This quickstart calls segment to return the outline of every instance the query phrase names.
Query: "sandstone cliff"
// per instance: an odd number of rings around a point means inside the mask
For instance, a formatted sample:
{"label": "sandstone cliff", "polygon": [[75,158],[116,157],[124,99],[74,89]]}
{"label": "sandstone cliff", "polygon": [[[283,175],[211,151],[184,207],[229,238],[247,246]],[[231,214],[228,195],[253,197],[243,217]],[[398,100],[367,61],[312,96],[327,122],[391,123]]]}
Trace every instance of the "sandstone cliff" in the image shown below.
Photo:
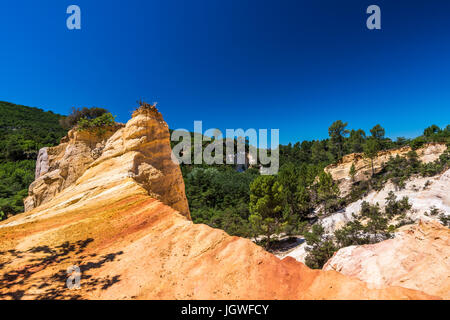
{"label": "sandstone cliff", "polygon": [[85,171],[89,165],[98,157],[108,138],[122,126],[119,124],[116,126],[107,128],[106,132],[100,136],[87,131],[80,132],[75,129],[70,130],[67,136],[61,140],[61,144],[55,147],[44,148],[39,151],[36,167],[35,180],[29,187],[29,195],[24,201],[25,211],[28,211],[52,199],[55,195],[74,183]]}
{"label": "sandstone cliff", "polygon": [[340,249],[324,266],[323,270],[334,270],[346,275],[360,279],[378,288],[395,285],[418,290],[450,300],[450,230],[436,222],[422,222],[415,225],[406,226],[401,229],[394,239],[387,240],[373,245],[353,246]]}
{"label": "sandstone cliff", "polygon": [[374,205],[378,203],[381,209],[384,210],[386,199],[390,191],[394,192],[398,200],[407,196],[412,207],[405,216],[414,221],[425,220],[439,220],[439,216],[432,216],[428,215],[431,207],[437,208],[445,215],[450,215],[450,169],[441,174],[433,177],[414,177],[407,181],[403,189],[398,190],[392,182],[388,182],[380,191],[372,191],[366,196],[356,202],[352,203],[342,210],[320,220],[320,222],[327,232],[331,233],[340,228],[346,223],[352,220],[354,214],[358,215],[361,209],[361,205],[363,201],[367,202]]}
{"label": "sandstone cliff", "polygon": [[24,202],[26,212],[53,199],[55,195],[69,187],[78,184],[77,180],[85,173],[86,169],[98,166],[102,169],[108,163],[114,161],[123,161],[120,170],[118,179],[126,176],[132,178],[142,186],[153,197],[172,207],[188,217],[189,211],[184,189],[184,184],[179,167],[171,161],[170,137],[167,125],[158,111],[152,106],[142,106],[133,113],[132,119],[124,126],[119,124],[109,128],[101,136],[85,131],[71,130],[59,146],[42,149],[39,153],[36,170],[36,180],[29,186],[29,195]]}
{"label": "sandstone cliff", "polygon": [[[338,182],[341,191],[341,195],[345,196],[350,190],[352,183],[349,172],[353,163],[356,170],[355,181],[367,180],[371,176],[372,172],[371,161],[364,157],[363,153],[354,153],[344,156],[338,163],[330,165],[324,169],[325,171],[331,174],[334,180]],[[430,143],[419,149],[416,152],[420,161],[426,163],[432,162],[440,158],[439,157],[447,148],[446,144]],[[392,157],[401,156],[406,156],[406,154],[412,150],[409,146],[402,148],[384,151],[380,151],[375,159],[373,164],[375,173],[379,172],[387,161]]]}
{"label": "sandstone cliff", "polygon": [[[351,279],[334,271],[312,270],[291,258],[280,260],[249,240],[230,236],[224,232],[204,225],[195,225],[190,221],[180,171],[170,160],[169,134],[166,124],[154,109],[140,108],[126,125],[113,133],[102,145],[95,159],[83,162],[84,172],[58,176],[51,184],[42,179],[39,187],[30,188],[30,197],[40,199],[38,207],[0,223],[0,299],[66,299],[70,298],[89,299],[429,299],[434,297],[419,291],[397,287],[374,289],[358,279]],[[38,180],[59,169],[52,170],[52,155],[62,155],[79,139],[70,138],[55,149],[47,150],[49,169],[41,163]],[[76,265],[81,271],[81,289],[69,290],[66,286],[67,268]],[[70,171],[71,161],[80,158],[67,156]],[[70,184],[67,177],[76,177]],[[52,190],[53,182],[58,186]]]}
{"label": "sandstone cliff", "polygon": [[[404,226],[395,234],[395,238],[372,245],[352,246],[341,249],[324,266],[323,270],[334,270],[346,275],[365,281],[370,285],[377,288],[395,285],[418,290],[447,299],[450,299],[450,230],[437,222],[440,216],[432,216],[428,214],[431,207],[437,208],[445,215],[450,215],[450,170],[432,177],[420,177],[414,176],[406,182],[405,187],[400,190],[390,181],[379,191],[372,191],[361,199],[349,205],[341,211],[319,220],[327,232],[332,233],[353,219],[354,214],[359,214],[363,200],[371,204],[379,204],[380,208],[384,210],[386,198],[391,190],[396,196],[398,200],[407,196],[412,207],[407,213],[407,217],[417,222],[413,225]],[[359,155],[350,155],[337,165],[329,166],[327,169],[340,184],[344,194],[351,183],[348,172],[353,162],[359,172],[355,180],[364,180],[371,170],[370,165]],[[426,163],[435,161],[447,147],[441,144],[430,144],[417,151],[420,160]],[[375,160],[375,170],[379,171],[390,156],[405,155],[411,149],[403,148],[381,153]],[[299,248],[292,254],[297,254],[298,258],[305,258],[304,248]]]}

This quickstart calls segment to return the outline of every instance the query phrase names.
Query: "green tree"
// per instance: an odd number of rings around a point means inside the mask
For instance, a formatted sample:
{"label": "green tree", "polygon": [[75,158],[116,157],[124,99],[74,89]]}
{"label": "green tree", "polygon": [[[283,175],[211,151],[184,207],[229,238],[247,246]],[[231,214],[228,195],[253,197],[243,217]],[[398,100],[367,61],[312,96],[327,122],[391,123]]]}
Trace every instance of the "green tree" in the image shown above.
{"label": "green tree", "polygon": [[244,172],[237,172],[233,167],[227,166],[216,166],[194,167],[182,166],[182,171],[185,183],[185,187],[192,219],[196,223],[203,223],[215,228],[221,229],[225,231],[229,234],[245,237],[250,237],[248,218],[249,218],[250,184],[258,175],[258,170],[254,169],[249,169]]}
{"label": "green tree", "polygon": [[341,228],[335,231],[334,234],[337,243],[339,247],[346,247],[354,245],[362,245],[370,243],[370,238],[368,234],[364,230],[364,226],[358,218],[354,215],[354,220],[347,223]]}
{"label": "green tree", "polygon": [[385,199],[386,200],[385,205],[385,213],[389,219],[391,219],[396,216],[402,216],[406,214],[406,212],[412,208],[412,206],[409,202],[409,198],[408,197],[404,197],[399,201],[397,201],[397,198],[393,191],[390,191],[388,195]]}
{"label": "green tree", "polygon": [[449,227],[450,227],[450,215],[446,215],[445,213],[441,213],[441,215],[439,217],[440,221],[444,226]]}
{"label": "green tree", "polygon": [[431,136],[440,132],[441,132],[441,130],[438,126],[433,124],[433,125],[429,127],[424,130],[424,135],[427,137],[431,137]]}
{"label": "green tree", "polygon": [[278,174],[277,180],[282,187],[284,202],[284,215],[289,225],[289,232],[299,232],[298,227],[303,222],[310,211],[311,206],[310,203],[310,195],[309,188],[314,180],[309,177],[308,166],[304,165],[297,166],[292,163],[288,163],[282,166]]}
{"label": "green tree", "polygon": [[29,184],[34,180],[35,164],[39,149],[48,146],[53,146],[59,143],[60,139],[68,132],[60,126],[59,120],[63,117],[52,112],[46,112],[41,109],[28,107],[0,101],[0,212],[2,212],[0,219],[5,219],[24,210],[23,201],[27,194]]}
{"label": "green tree", "polygon": [[99,136],[105,135],[107,128],[115,124],[115,116],[108,112],[97,117],[90,119],[86,118],[82,118],[78,121],[77,126],[77,130],[80,131],[86,130],[94,133]]}
{"label": "green tree", "polygon": [[363,152],[363,147],[366,139],[366,135],[364,131],[361,129],[355,130],[351,129],[349,140],[350,152],[359,153]]}
{"label": "green tree", "polygon": [[378,141],[375,138],[371,137],[366,142],[364,146],[364,156],[370,160],[372,172],[372,177],[374,174],[374,160],[377,156],[380,149],[380,145]]}
{"label": "green tree", "polygon": [[347,122],[342,122],[341,120],[337,120],[330,126],[328,130],[330,138],[330,141],[332,146],[336,151],[337,158],[340,159],[343,155],[343,149],[345,138],[348,134],[349,132],[346,128],[348,124]]}
{"label": "green tree", "polygon": [[298,205],[296,196],[298,184],[298,178],[299,176],[297,168],[293,163],[289,162],[281,167],[278,176],[278,181],[283,188],[283,193],[286,204],[288,210],[291,215],[295,214],[298,210]]}
{"label": "green tree", "polygon": [[250,185],[250,198],[249,209],[251,214],[249,220],[254,232],[254,236],[265,235],[266,247],[269,248],[271,244],[271,235],[280,233],[286,225],[285,223],[287,220],[283,213],[283,203],[284,197],[282,185],[277,181],[276,176],[270,175],[264,175],[256,178]]}
{"label": "green tree", "polygon": [[306,250],[308,253],[305,259],[305,264],[309,267],[315,269],[321,269],[325,263],[329,260],[338,249],[335,245],[332,239],[331,239],[325,235],[324,228],[320,224],[316,224],[312,226],[310,233],[305,231],[304,236],[308,246],[307,246]]}
{"label": "green tree", "polygon": [[66,129],[70,129],[76,125],[77,125],[80,120],[82,119],[91,120],[99,117],[106,113],[108,113],[108,110],[101,108],[94,107],[90,108],[85,107],[81,109],[73,107],[72,110],[71,114],[67,116],[60,119],[60,123],[62,127]]}
{"label": "green tree", "polygon": [[321,141],[318,140],[314,141],[311,147],[311,162],[315,164],[329,163],[333,161],[334,159],[333,155],[326,150],[326,141]]}
{"label": "green tree", "polygon": [[373,127],[370,131],[371,133],[373,138],[379,141],[383,140],[385,135],[385,129],[378,124],[377,125]]}
{"label": "green tree", "polygon": [[318,181],[316,185],[317,193],[317,200],[318,204],[323,204],[324,208],[324,212],[327,213],[337,210],[339,207],[339,193],[340,193],[338,185],[335,182],[330,174],[322,170],[318,177]]}
{"label": "green tree", "polygon": [[355,165],[353,162],[350,168],[349,173],[349,174],[353,183],[355,180],[356,170]]}
{"label": "green tree", "polygon": [[372,205],[364,201],[361,205],[361,217],[369,219],[364,228],[366,232],[372,235],[371,243],[379,242],[379,241],[387,239],[389,235],[388,226],[388,219],[385,215],[381,214],[380,209],[378,203],[376,205]]}

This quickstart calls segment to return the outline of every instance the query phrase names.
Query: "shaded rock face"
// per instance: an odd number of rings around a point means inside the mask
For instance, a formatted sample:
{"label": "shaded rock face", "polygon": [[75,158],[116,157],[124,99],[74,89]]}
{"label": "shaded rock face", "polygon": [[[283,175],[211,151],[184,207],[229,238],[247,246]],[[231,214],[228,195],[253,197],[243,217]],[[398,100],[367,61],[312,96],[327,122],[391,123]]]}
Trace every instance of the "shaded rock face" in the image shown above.
{"label": "shaded rock face", "polygon": [[[353,163],[356,169],[355,182],[366,180],[371,176],[372,172],[371,161],[365,158],[362,153],[353,153],[343,157],[341,161],[336,164],[332,164],[325,168],[325,171],[331,174],[333,178],[333,180],[338,181],[342,197],[343,196],[347,195],[351,188],[352,183],[350,175],[350,169]],[[431,143],[417,150],[416,151],[420,161],[427,163],[437,160],[439,157],[447,148],[446,144]],[[377,173],[381,171],[384,165],[391,157],[402,156],[406,156],[406,154],[412,150],[409,146],[403,148],[384,151],[379,152],[377,157],[374,160],[374,172]]]}
{"label": "shaded rock face", "polygon": [[29,187],[29,192],[28,196],[24,201],[25,211],[28,211],[52,199],[55,195],[74,183],[83,174],[87,168],[94,160],[92,153],[94,149],[102,147],[110,136],[121,126],[110,127],[105,134],[101,136],[85,131],[79,132],[75,129],[70,130],[66,137],[62,139],[61,144],[55,147],[44,148],[39,151],[36,168],[35,180]]}
{"label": "shaded rock face", "polygon": [[36,165],[35,175],[35,179],[37,179],[42,175],[43,175],[48,172],[49,168],[49,162],[47,150],[49,148],[45,147],[41,149],[40,148],[38,155]]}
{"label": "shaded rock face", "polygon": [[377,288],[388,286],[400,286],[418,290],[450,300],[450,229],[443,226],[436,222],[420,222],[419,224],[403,227],[394,239],[387,240],[373,245],[353,246],[341,249],[328,261],[322,270],[335,270],[345,275],[359,279]]}

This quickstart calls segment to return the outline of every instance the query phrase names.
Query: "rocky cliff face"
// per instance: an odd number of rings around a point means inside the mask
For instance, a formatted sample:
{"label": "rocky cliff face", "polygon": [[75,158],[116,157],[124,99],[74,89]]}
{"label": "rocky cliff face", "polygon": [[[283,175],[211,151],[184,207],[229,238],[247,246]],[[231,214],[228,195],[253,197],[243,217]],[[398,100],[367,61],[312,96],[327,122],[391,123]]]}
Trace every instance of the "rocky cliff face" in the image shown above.
{"label": "rocky cliff face", "polygon": [[[334,270],[346,275],[365,281],[373,288],[381,288],[394,285],[423,291],[430,294],[439,296],[445,299],[450,299],[450,230],[437,222],[439,216],[433,216],[429,214],[431,207],[435,207],[446,216],[450,215],[450,170],[433,177],[420,177],[414,176],[406,182],[405,187],[400,190],[389,181],[380,191],[372,191],[361,199],[351,204],[341,211],[319,220],[327,232],[332,233],[353,219],[354,214],[359,214],[362,202],[365,201],[373,205],[378,204],[383,211],[387,196],[392,190],[398,199],[408,197],[411,207],[406,216],[417,223],[399,228],[394,238],[372,245],[352,246],[341,249],[328,261],[322,270]],[[344,194],[351,184],[348,172],[353,162],[360,174],[355,178],[362,181],[371,170],[370,165],[359,155],[350,155],[339,164],[326,168],[339,182]],[[446,150],[446,146],[441,144],[430,144],[417,151],[420,160],[426,163],[434,161]],[[375,161],[375,170],[379,171],[390,156],[405,155],[411,149],[403,148],[382,153]]]}
{"label": "rocky cliff face", "polygon": [[378,203],[383,211],[385,207],[386,198],[391,191],[394,192],[398,200],[407,196],[412,207],[406,214],[408,218],[414,221],[425,220],[423,221],[434,220],[439,220],[439,216],[432,216],[428,214],[431,207],[437,208],[445,215],[450,215],[450,170],[447,171],[434,177],[414,177],[407,181],[404,188],[399,190],[393,183],[389,182],[379,191],[371,191],[368,195],[357,201],[349,205],[342,210],[320,220],[320,222],[327,232],[331,233],[340,228],[348,222],[354,220],[353,215],[359,215],[363,200],[374,205]]}
{"label": "rocky cliff face", "polygon": [[170,137],[167,125],[158,111],[153,106],[145,106],[135,111],[131,120],[125,125],[117,125],[108,129],[105,133],[100,136],[86,131],[71,130],[59,146],[51,148],[44,148],[39,153],[36,171],[36,180],[29,186],[29,196],[24,200],[26,212],[53,199],[55,195],[69,187],[77,184],[77,180],[90,168],[98,166],[102,167],[111,159],[127,158],[128,162],[122,164],[122,169],[128,170],[122,174],[135,180],[153,197],[172,207],[185,215],[189,217],[189,210],[184,189],[184,184],[179,167],[171,161]]}
{"label": "rocky cliff face", "polygon": [[[406,217],[416,222],[423,221],[439,221],[440,215],[429,215],[431,206],[439,209],[441,213],[446,216],[450,216],[450,169],[443,173],[432,177],[420,177],[414,176],[405,183],[405,187],[400,190],[391,182],[389,182],[379,191],[371,191],[361,199],[356,201],[339,211],[324,217],[319,218],[318,223],[320,223],[328,234],[332,234],[349,222],[354,220],[354,215],[359,215],[361,208],[362,202],[365,201],[373,205],[378,204],[381,210],[385,210],[385,205],[389,192],[393,191],[398,200],[407,196],[412,207],[406,214]],[[347,186],[351,185],[350,177],[348,172],[352,163],[356,163],[360,171],[360,174],[357,179],[365,179],[366,175],[363,173],[371,174],[371,168],[369,163],[359,154],[354,154],[344,157],[342,162],[336,165],[329,166],[327,169],[339,183],[343,194],[345,194]],[[446,150],[446,146],[441,144],[431,144],[417,151],[421,161],[426,163],[435,161]],[[291,257],[300,262],[304,262],[308,252],[306,251],[307,243],[305,242],[289,251],[281,255],[280,258]],[[380,153],[380,158],[375,159],[376,170],[380,170],[382,164],[388,160],[390,156],[404,155],[411,150],[408,148],[403,148]]]}
{"label": "rocky cliff face", "polygon": [[[0,298],[5,299],[244,299],[428,299],[436,297],[419,291],[397,287],[374,289],[358,279],[353,279],[333,271],[312,270],[291,258],[280,260],[249,240],[230,236],[224,232],[204,225],[195,225],[190,221],[180,171],[171,161],[167,126],[155,109],[140,108],[125,126],[112,133],[96,156],[89,158],[86,146],[76,146],[88,160],[79,162],[86,169],[78,176],[78,171],[70,168],[67,175],[56,175],[57,170],[51,165],[68,153],[73,155],[67,158],[77,162],[81,157],[67,151],[75,145],[76,137],[70,138],[57,148],[48,150],[48,173],[42,156],[38,182],[30,191],[30,196],[40,200],[40,206],[0,223]],[[79,267],[81,274],[80,290],[67,289],[68,268]],[[49,182],[42,178],[53,173],[57,177]]]}
{"label": "rocky cliff face", "polygon": [[422,222],[415,225],[406,226],[401,229],[394,239],[387,240],[373,245],[353,246],[340,249],[325,265],[323,270],[334,270],[346,275],[362,280],[377,288],[394,285],[418,290],[450,300],[450,230],[436,222]]}
{"label": "rocky cliff face", "polygon": [[39,152],[36,167],[35,180],[29,187],[29,195],[24,201],[25,211],[28,211],[50,200],[58,193],[75,183],[78,178],[82,175],[90,164],[96,159],[103,148],[108,138],[122,126],[118,125],[113,127],[108,128],[106,132],[101,136],[91,133],[87,131],[79,132],[75,129],[70,130],[68,135],[62,139],[61,144],[55,147],[41,149]]}
{"label": "rocky cliff face", "polygon": [[[363,154],[359,153],[353,153],[343,157],[341,161],[335,164],[330,165],[324,169],[325,171],[331,174],[334,180],[338,182],[341,191],[341,195],[344,196],[350,191],[352,183],[350,175],[350,169],[353,163],[356,169],[355,182],[359,181],[366,180],[371,176],[372,172],[371,161],[365,158]],[[420,161],[426,163],[432,162],[438,159],[441,154],[448,148],[445,144],[431,143],[417,150],[416,151]],[[384,151],[379,152],[377,157],[374,160],[374,172],[376,173],[382,170],[383,166],[391,157],[402,156],[406,156],[406,154],[412,150],[409,146],[403,148]]]}

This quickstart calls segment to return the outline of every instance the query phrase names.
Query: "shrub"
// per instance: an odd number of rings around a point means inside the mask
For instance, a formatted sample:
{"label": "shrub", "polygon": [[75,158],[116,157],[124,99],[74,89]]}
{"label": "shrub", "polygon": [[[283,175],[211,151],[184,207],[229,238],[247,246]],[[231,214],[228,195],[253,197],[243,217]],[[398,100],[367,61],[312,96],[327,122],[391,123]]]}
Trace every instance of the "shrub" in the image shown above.
{"label": "shrub", "polygon": [[387,198],[386,199],[386,203],[385,212],[388,218],[391,219],[396,216],[404,216],[408,210],[410,210],[412,206],[409,202],[409,198],[408,197],[404,197],[399,201],[397,201],[396,197],[394,193],[395,192],[390,191]]}
{"label": "shrub", "polygon": [[433,206],[431,208],[430,206],[430,211],[425,214],[428,216],[436,216],[441,214],[443,212],[437,208],[438,207]]}
{"label": "shrub", "polygon": [[413,150],[416,150],[423,146],[427,141],[426,141],[425,137],[421,136],[416,138],[411,141],[410,145]]}
{"label": "shrub", "polygon": [[445,215],[443,212],[440,216],[440,220],[443,225],[449,227],[450,227],[450,217],[449,215]]}
{"label": "shrub", "polygon": [[317,198],[317,203],[323,205],[324,213],[330,213],[335,211],[339,209],[342,205],[341,199],[339,196],[340,191],[338,186],[336,182],[332,178],[331,174],[322,171],[318,177],[318,181],[315,187]]}
{"label": "shrub", "polygon": [[103,115],[108,112],[108,110],[101,108],[94,107],[90,108],[85,107],[80,110],[79,108],[72,108],[72,110],[71,114],[66,117],[63,117],[60,121],[61,126],[66,129],[70,129],[77,125],[80,120],[84,118],[84,119],[91,120],[99,117]]}
{"label": "shrub", "polygon": [[324,229],[320,224],[316,224],[312,226],[311,232],[305,232],[304,236],[308,244],[306,250],[308,254],[305,259],[305,264],[309,267],[314,269],[318,269],[322,268],[324,264],[328,261],[339,248],[335,246],[335,245],[331,238],[324,235]]}
{"label": "shrub", "polygon": [[115,124],[115,117],[110,113],[105,113],[100,116],[92,119],[84,118],[82,118],[78,121],[77,126],[77,131],[81,131],[85,130],[93,132],[100,136],[104,134],[106,132],[106,128]]}
{"label": "shrub", "polygon": [[360,216],[353,216],[354,220],[347,223],[340,229],[335,231],[333,235],[325,235],[324,228],[319,224],[314,224],[310,232],[303,233],[308,245],[306,249],[308,253],[305,259],[305,263],[312,268],[321,268],[335,252],[341,248],[353,245],[358,245],[371,244],[386,240],[393,237],[393,232],[401,225],[410,223],[410,220],[403,219],[395,225],[388,225],[393,217],[402,217],[411,206],[406,197],[398,201],[392,192],[386,199],[386,210],[381,211],[378,204],[374,205],[364,202],[361,205]]}
{"label": "shrub", "polygon": [[370,240],[368,236],[364,231],[364,227],[361,222],[357,218],[353,221],[348,222],[345,226],[340,229],[336,231],[334,235],[339,247],[345,247],[353,245],[360,245],[369,244]]}

